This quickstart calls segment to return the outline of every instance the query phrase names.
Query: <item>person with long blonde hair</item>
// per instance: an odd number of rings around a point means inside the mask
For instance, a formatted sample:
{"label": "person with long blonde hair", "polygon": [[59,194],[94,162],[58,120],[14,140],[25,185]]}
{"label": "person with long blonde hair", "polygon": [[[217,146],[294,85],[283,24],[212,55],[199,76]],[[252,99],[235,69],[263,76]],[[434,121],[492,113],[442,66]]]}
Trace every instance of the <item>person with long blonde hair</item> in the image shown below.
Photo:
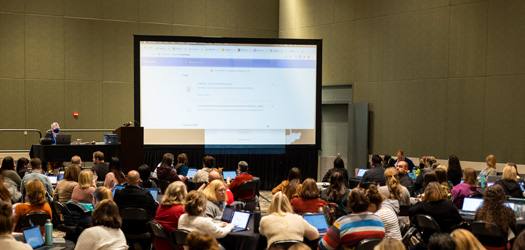
{"label": "person with long blonde hair", "polygon": [[391,167],[386,169],[384,173],[386,181],[386,185],[378,188],[380,194],[384,197],[388,199],[393,199],[399,201],[399,205],[403,206],[410,205],[410,193],[407,188],[403,186],[399,183],[398,176],[398,169]]}
{"label": "person with long blonde hair", "polygon": [[74,188],[71,196],[71,200],[78,202],[85,203],[90,203],[94,204],[94,193],[96,189],[93,179],[93,172],[90,170],[82,170],[79,175],[78,180],[78,185]]}
{"label": "person with long blonde hair", "polygon": [[273,195],[271,204],[268,210],[268,215],[261,218],[259,230],[260,234],[265,236],[267,238],[268,246],[269,248],[275,241],[288,240],[294,240],[301,241],[305,238],[312,240],[319,238],[319,234],[316,228],[311,225],[301,216],[293,213],[293,210],[289,201],[286,195],[279,191]]}
{"label": "person with long blonde hair", "polygon": [[450,234],[454,241],[456,246],[456,250],[484,250],[486,249],[479,241],[470,231],[463,229],[456,229]]}
{"label": "person with long blonde hair", "polygon": [[221,220],[223,212],[226,205],[226,186],[222,180],[213,180],[204,188],[203,193],[207,197],[206,212],[206,216],[217,220]]}
{"label": "person with long blonde hair", "polygon": [[517,173],[516,168],[510,165],[506,165],[503,169],[503,174],[501,179],[495,182],[495,184],[499,184],[504,190],[506,195],[510,196],[514,198],[523,198],[523,193],[518,183],[518,177]]}
{"label": "person with long blonde hair", "polygon": [[[184,205],[184,201],[188,192],[184,183],[180,181],[177,181],[170,184],[166,189],[159,206],[158,206],[154,220],[160,224],[167,232],[171,232],[175,231],[178,227],[179,218],[185,212]],[[171,249],[170,244],[168,241],[155,237],[154,242],[155,249]]]}
{"label": "person with long blonde hair", "polygon": [[379,244],[374,247],[374,250],[406,250],[406,249],[403,243],[399,240],[391,238],[384,238]]}

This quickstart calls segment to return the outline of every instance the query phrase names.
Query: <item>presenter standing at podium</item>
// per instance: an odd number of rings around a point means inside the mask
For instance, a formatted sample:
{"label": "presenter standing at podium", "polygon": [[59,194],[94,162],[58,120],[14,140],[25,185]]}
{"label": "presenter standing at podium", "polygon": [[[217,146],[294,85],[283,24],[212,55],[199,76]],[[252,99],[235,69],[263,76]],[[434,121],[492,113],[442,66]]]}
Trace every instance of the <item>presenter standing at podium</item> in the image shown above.
{"label": "presenter standing at podium", "polygon": [[51,127],[50,130],[48,130],[45,136],[45,138],[50,138],[52,142],[51,144],[56,144],[56,137],[59,132],[60,132],[60,128],[59,123],[55,121],[55,122],[52,123],[50,127]]}

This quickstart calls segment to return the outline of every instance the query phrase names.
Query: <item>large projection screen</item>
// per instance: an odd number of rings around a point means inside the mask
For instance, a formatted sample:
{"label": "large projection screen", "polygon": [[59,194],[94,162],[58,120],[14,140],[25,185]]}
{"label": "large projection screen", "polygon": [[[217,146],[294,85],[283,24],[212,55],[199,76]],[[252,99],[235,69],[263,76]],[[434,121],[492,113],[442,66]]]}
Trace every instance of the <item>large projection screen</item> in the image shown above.
{"label": "large projection screen", "polygon": [[152,145],[238,145],[242,146],[297,145],[309,145],[320,147],[320,137],[321,40],[291,39],[208,38],[202,37],[136,36],[134,42],[135,76],[135,119],[144,129],[144,143]]}

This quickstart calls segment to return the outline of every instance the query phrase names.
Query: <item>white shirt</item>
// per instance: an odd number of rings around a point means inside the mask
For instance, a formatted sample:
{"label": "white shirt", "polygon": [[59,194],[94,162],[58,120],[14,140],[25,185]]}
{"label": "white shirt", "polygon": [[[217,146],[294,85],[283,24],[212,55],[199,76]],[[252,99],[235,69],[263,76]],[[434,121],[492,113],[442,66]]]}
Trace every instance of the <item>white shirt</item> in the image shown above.
{"label": "white shirt", "polygon": [[5,234],[0,236],[0,249],[19,250],[32,250],[32,247],[29,245],[19,241],[15,240],[15,238],[11,235],[10,235]]}
{"label": "white shirt", "polygon": [[224,228],[218,223],[214,222],[212,218],[204,216],[191,216],[185,213],[179,218],[178,225],[178,229],[184,229],[190,231],[199,231],[208,234],[213,237],[218,238],[223,238],[233,229],[234,225],[232,224],[227,224]]}
{"label": "white shirt", "polygon": [[116,229],[103,226],[93,226],[95,227],[88,228],[83,231],[79,237],[74,250],[98,250],[96,249],[104,250],[108,250],[112,249],[119,250],[124,250],[128,249],[125,237],[123,233],[120,229]]}

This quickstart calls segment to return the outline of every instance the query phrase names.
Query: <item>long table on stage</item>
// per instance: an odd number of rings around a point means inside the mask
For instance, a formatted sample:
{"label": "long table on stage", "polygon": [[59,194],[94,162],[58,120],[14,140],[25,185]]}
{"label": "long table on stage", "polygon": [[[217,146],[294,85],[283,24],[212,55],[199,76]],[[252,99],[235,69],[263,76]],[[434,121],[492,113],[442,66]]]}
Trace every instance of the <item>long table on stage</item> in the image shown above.
{"label": "long table on stage", "polygon": [[108,160],[113,156],[117,156],[120,144],[80,144],[76,145],[32,145],[30,151],[30,158],[39,157],[43,162],[55,162],[70,161],[72,156],[77,155],[81,157],[85,161],[91,161],[93,152],[100,151],[104,153],[106,161]]}

